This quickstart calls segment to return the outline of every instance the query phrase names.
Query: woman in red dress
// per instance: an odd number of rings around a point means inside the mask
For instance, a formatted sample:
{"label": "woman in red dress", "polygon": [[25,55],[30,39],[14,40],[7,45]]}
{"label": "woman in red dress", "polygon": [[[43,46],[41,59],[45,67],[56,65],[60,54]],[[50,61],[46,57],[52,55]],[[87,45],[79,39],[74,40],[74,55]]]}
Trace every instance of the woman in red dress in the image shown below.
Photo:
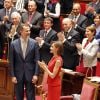
{"label": "woman in red dress", "polygon": [[57,41],[53,43],[50,48],[50,52],[54,55],[53,56],[50,61],[49,60],[48,66],[42,61],[43,62],[38,61],[39,66],[43,68],[44,70],[48,75],[47,84],[48,82],[48,89],[47,100],[60,100],[61,90],[61,79],[60,74],[61,68],[63,64],[62,57],[61,59],[61,55],[63,48],[63,44],[61,42]]}

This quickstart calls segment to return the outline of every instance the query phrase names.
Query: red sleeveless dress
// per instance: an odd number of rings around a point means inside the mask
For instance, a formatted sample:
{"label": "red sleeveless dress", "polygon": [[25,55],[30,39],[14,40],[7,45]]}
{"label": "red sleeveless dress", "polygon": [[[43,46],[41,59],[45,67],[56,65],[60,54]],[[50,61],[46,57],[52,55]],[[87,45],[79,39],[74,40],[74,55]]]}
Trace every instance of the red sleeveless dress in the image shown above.
{"label": "red sleeveless dress", "polygon": [[[61,70],[61,66],[59,66],[59,70],[56,76],[54,76],[56,77],[52,79],[52,78],[48,76],[47,82],[48,84],[48,93],[47,100],[60,100],[61,92],[61,78],[59,74]],[[56,60],[60,60],[61,62],[62,63],[63,63],[62,60],[63,59],[59,56],[55,57],[52,57],[52,58],[48,64],[48,70],[49,68],[50,72],[53,72],[54,66],[55,66]]]}

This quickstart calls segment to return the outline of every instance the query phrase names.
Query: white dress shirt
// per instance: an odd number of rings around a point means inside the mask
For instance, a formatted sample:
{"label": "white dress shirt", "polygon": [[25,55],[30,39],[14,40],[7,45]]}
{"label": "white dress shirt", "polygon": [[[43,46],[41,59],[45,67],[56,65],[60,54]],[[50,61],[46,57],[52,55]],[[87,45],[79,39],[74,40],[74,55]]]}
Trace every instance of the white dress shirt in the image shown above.
{"label": "white dress shirt", "polygon": [[28,37],[25,41],[22,37],[20,38],[21,42],[21,46],[23,54],[24,59],[25,57],[26,52],[28,41]]}

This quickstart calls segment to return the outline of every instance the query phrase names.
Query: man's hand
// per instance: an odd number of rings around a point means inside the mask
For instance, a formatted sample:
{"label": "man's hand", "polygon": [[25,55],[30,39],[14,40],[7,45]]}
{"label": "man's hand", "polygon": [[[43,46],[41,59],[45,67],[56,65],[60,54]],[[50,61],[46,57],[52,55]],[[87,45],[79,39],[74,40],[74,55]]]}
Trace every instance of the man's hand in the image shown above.
{"label": "man's hand", "polygon": [[61,41],[63,43],[66,39],[64,33],[60,32],[57,34],[57,36],[59,41]]}
{"label": "man's hand", "polygon": [[12,81],[15,85],[17,82],[17,81],[16,77],[12,77]]}
{"label": "man's hand", "polygon": [[9,16],[4,16],[3,19],[4,23],[5,22],[9,20]]}
{"label": "man's hand", "polygon": [[38,76],[34,75],[32,79],[32,83],[36,84],[37,80],[38,80]]}

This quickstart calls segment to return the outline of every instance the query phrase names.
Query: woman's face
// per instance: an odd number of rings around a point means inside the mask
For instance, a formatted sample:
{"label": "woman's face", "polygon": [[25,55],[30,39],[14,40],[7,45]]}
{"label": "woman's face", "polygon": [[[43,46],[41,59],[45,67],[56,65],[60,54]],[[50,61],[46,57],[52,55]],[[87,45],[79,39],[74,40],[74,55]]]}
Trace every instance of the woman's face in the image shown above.
{"label": "woman's face", "polygon": [[52,54],[57,53],[57,49],[54,44],[55,43],[53,43],[50,48],[50,53],[54,53]]}
{"label": "woman's face", "polygon": [[97,26],[100,25],[100,20],[99,16],[96,16],[94,19],[95,26],[96,24]]}
{"label": "woman's face", "polygon": [[92,38],[94,36],[94,32],[90,31],[92,30],[86,29],[86,32],[85,33],[87,38]]}

